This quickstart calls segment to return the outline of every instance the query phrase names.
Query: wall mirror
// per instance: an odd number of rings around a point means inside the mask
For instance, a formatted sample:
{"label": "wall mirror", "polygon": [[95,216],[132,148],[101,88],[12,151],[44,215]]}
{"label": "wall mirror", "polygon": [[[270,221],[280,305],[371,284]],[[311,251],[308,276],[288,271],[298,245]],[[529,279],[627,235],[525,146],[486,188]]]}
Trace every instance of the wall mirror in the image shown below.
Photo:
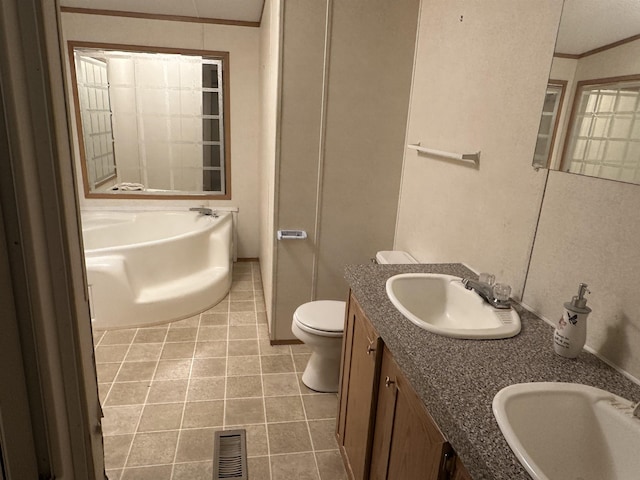
{"label": "wall mirror", "polygon": [[231,199],[230,178],[228,53],[77,42],[69,42],[69,55],[82,173],[86,198],[192,198]]}
{"label": "wall mirror", "polygon": [[565,0],[534,155],[533,166],[631,183],[640,184],[640,3],[636,0]]}

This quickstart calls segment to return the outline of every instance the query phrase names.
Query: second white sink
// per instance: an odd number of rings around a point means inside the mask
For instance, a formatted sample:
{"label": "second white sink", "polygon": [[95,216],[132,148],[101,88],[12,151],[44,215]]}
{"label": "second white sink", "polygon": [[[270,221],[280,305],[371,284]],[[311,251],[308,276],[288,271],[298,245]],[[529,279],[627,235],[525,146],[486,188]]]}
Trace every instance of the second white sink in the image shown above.
{"label": "second white sink", "polygon": [[633,416],[633,403],[609,392],[586,385],[569,383],[540,382],[509,385],[497,393],[493,401],[493,411],[502,433],[519,460],[534,480],[576,479],[583,480],[624,480],[640,478],[640,419]]}
{"label": "second white sink", "polygon": [[463,286],[460,278],[448,275],[411,273],[393,276],[386,281],[386,292],[391,302],[408,320],[427,331],[449,337],[469,339],[495,339],[512,337],[518,334],[521,328],[520,317],[513,309],[499,310],[489,305],[475,292],[467,289]]}

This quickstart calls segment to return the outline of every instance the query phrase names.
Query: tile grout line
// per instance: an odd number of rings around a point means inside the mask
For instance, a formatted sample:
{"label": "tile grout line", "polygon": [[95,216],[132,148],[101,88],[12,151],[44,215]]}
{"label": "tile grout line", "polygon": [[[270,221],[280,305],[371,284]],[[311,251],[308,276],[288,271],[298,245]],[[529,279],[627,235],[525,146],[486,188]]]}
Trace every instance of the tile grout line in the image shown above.
{"label": "tile grout line", "polygon": [[[144,413],[147,401],[150,391],[150,387],[157,371],[160,360],[161,355],[165,345],[169,330],[169,328],[167,328],[158,359],[156,361],[156,365],[152,374],[149,386],[146,393],[145,398],[142,404],[142,408],[134,429],[133,437],[129,446],[123,467],[123,472],[127,468],[133,446],[135,441],[138,434],[138,429],[141,422],[142,417]],[[137,329],[133,339],[131,345],[133,345],[133,341],[135,337],[140,329]],[[132,347],[130,345],[129,349]]]}
{"label": "tile grout line", "polygon": [[[198,316],[198,323],[196,331],[196,337],[194,343],[189,370],[189,373],[187,378],[187,382],[182,408],[182,413],[180,418],[180,422],[178,430],[178,437],[176,441],[175,450],[171,467],[171,474],[170,478],[173,478],[174,474],[179,445],[182,438],[183,426],[184,419],[191,380],[194,364],[195,354],[200,333],[200,329],[202,318],[202,312]],[[166,344],[166,340],[171,329],[171,322],[167,331],[167,336],[165,339],[165,346]],[[164,351],[164,344],[162,349]],[[145,401],[145,408],[146,406],[146,399]],[[160,357],[158,363],[160,362]]]}
{"label": "tile grout line", "polygon": [[[121,361],[119,362],[104,362],[107,363],[119,363],[119,366],[112,380],[106,395],[105,395],[103,408],[109,406],[106,406],[107,401],[115,383],[118,376],[119,375],[127,356],[129,353],[134,342],[135,337],[140,329],[136,328],[136,330]],[[104,331],[99,343],[101,344],[103,339],[106,337],[108,330],[104,330]],[[110,346],[108,345],[101,345],[104,346]],[[116,345],[121,345],[119,344],[113,344]]]}

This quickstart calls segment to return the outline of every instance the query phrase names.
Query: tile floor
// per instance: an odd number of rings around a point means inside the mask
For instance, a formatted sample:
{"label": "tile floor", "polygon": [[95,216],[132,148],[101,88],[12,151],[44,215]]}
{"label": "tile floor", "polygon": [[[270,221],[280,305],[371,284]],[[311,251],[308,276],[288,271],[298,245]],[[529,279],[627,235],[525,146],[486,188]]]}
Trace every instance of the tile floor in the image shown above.
{"label": "tile floor", "polygon": [[256,262],[235,263],[231,292],[222,302],[207,312],[172,324],[144,328],[94,332],[96,362],[100,397],[104,412],[103,427],[106,469],[110,480],[150,479],[157,480],[212,479],[213,438],[215,430],[245,428],[247,432],[248,467],[250,480],[341,480],[346,476],[334,435],[337,400],[336,394],[320,394],[306,388],[299,379],[310,355],[305,345],[271,346],[269,342],[259,268]]}

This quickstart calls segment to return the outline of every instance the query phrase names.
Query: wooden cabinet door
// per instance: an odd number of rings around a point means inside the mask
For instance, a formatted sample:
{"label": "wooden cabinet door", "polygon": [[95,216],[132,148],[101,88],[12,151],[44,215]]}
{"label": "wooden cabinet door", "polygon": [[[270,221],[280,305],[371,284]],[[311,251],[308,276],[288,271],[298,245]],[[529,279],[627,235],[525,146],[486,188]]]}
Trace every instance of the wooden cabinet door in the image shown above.
{"label": "wooden cabinet door", "polygon": [[350,478],[357,480],[368,479],[371,451],[375,402],[377,395],[378,374],[381,355],[381,340],[353,296],[350,294],[347,318],[345,324],[339,405],[340,405],[337,431],[337,438]]}
{"label": "wooden cabinet door", "polygon": [[449,453],[450,446],[426,410],[422,402],[399,369],[388,349],[384,347],[380,377],[371,466],[371,479],[382,480],[415,480],[426,479],[441,480],[447,477],[445,466],[445,453]]}

